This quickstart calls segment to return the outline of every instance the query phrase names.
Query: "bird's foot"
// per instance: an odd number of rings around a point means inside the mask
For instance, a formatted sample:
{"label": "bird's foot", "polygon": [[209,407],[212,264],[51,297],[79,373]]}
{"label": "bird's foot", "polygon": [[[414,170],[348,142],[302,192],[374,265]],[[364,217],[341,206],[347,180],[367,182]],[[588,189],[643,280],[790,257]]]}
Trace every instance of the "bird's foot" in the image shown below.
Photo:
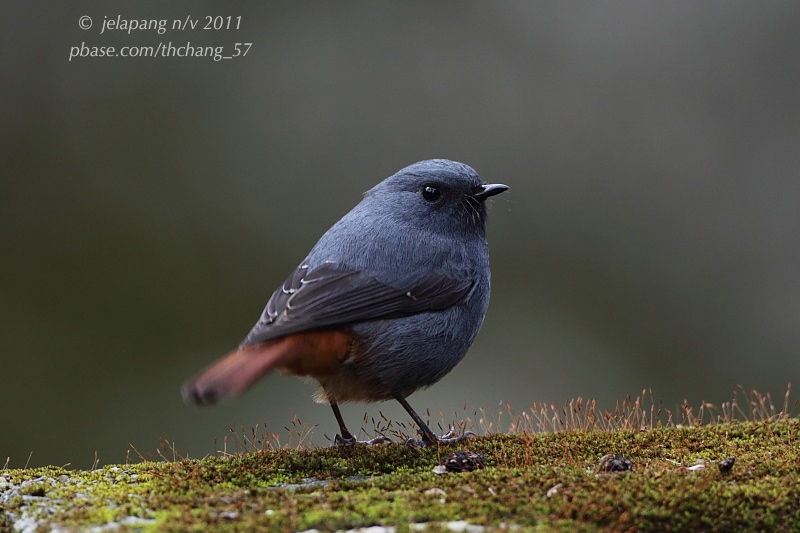
{"label": "bird's foot", "polygon": [[427,434],[423,431],[421,440],[412,438],[408,439],[405,443],[405,445],[413,448],[420,448],[435,444],[448,444],[459,443],[464,441],[471,437],[475,437],[478,435],[471,431],[465,431],[462,435],[458,436],[456,432],[455,427],[451,426],[448,432],[443,435],[439,436],[434,435],[433,433]]}
{"label": "bird's foot", "polygon": [[392,442],[390,438],[382,435],[380,435],[372,439],[360,441],[356,439],[352,434],[345,437],[336,434],[334,438],[334,446],[343,446],[366,445],[375,445]]}

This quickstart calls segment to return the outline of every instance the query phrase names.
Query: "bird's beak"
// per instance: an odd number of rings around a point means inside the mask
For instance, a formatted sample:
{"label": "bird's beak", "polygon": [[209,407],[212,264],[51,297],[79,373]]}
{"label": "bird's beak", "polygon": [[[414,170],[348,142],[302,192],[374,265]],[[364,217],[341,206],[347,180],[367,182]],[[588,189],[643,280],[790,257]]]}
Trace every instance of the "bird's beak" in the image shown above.
{"label": "bird's beak", "polygon": [[473,194],[473,198],[474,198],[480,201],[483,201],[490,197],[501,193],[509,189],[508,185],[501,184],[482,184],[477,192]]}

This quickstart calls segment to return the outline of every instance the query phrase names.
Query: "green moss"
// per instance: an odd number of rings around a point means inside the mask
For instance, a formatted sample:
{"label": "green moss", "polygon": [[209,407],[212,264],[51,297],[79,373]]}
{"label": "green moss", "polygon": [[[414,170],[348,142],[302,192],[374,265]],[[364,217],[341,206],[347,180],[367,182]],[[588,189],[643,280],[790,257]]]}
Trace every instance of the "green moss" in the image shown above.
{"label": "green moss", "polygon": [[[459,519],[494,530],[514,524],[524,531],[549,532],[567,531],[594,532],[635,530],[654,531],[800,531],[800,431],[797,420],[770,420],[690,427],[668,427],[636,431],[566,431],[548,434],[498,435],[471,440],[467,447],[486,456],[487,468],[471,472],[437,475],[431,470],[443,457],[463,447],[447,447],[413,450],[398,444],[370,447],[262,451],[233,456],[113,466],[91,471],[70,471],[54,468],[0,471],[0,532],[13,532],[13,524],[23,516],[37,520],[44,531],[58,525],[72,530],[117,522],[120,531],[262,531],[345,530],[376,525],[393,525],[406,532],[413,523],[430,523],[428,531],[447,530],[442,524]],[[607,474],[599,470],[600,457],[608,453],[624,455],[634,463],[634,471]],[[729,473],[721,472],[715,461],[734,456],[736,463]]]}

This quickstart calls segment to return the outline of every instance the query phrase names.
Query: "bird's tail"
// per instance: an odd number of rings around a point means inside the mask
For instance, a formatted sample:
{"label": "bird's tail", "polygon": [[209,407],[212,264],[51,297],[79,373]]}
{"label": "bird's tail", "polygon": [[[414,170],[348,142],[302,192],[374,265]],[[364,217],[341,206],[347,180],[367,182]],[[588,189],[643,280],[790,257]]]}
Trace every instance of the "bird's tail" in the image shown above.
{"label": "bird's tail", "polygon": [[285,343],[270,341],[262,343],[242,346],[238,349],[227,354],[210,365],[186,382],[181,389],[184,401],[201,405],[208,405],[240,394],[262,376],[271,370],[282,365],[292,354]]}
{"label": "bird's tail", "polygon": [[341,363],[352,347],[352,339],[350,333],[340,330],[329,330],[325,331],[312,331],[243,346],[217,360],[185,383],[182,388],[183,399],[188,403],[206,405],[239,395],[257,380],[269,371],[277,369],[291,374],[318,378],[333,375],[337,372]]}

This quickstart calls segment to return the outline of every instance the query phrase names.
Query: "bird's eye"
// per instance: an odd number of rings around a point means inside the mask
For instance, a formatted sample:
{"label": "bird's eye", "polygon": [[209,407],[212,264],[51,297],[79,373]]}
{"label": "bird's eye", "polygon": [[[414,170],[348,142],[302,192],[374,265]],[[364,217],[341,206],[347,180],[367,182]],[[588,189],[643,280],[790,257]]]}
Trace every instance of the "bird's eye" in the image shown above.
{"label": "bird's eye", "polygon": [[423,197],[427,202],[434,203],[438,201],[441,197],[441,190],[436,186],[431,184],[427,184],[422,187],[421,192]]}

